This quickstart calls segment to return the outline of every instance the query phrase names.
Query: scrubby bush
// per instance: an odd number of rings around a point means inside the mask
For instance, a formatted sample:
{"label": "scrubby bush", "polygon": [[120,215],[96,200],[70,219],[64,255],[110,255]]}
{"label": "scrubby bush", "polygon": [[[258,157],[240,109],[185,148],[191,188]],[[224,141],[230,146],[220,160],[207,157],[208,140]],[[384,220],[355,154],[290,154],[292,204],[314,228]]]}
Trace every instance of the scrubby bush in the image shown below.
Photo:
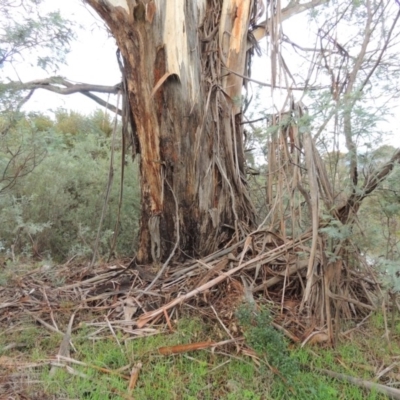
{"label": "scrubby bush", "polygon": [[[84,256],[91,256],[103,206],[109,171],[111,139],[109,129],[111,125],[109,118],[104,115],[103,122],[99,111],[89,118],[76,113],[58,112],[54,122],[41,115],[33,115],[23,118],[18,124],[24,128],[10,130],[0,144],[0,175],[4,170],[10,157],[10,142],[15,148],[22,147],[29,153],[34,147],[42,156],[40,162],[25,175],[17,178],[12,187],[5,188],[5,182],[0,182],[0,206],[0,249],[3,253],[10,252],[12,247],[15,254],[21,253],[38,257],[50,257],[61,260],[76,254]],[[124,195],[121,212],[121,222],[116,251],[120,254],[132,255],[135,235],[138,225],[138,207],[139,191],[136,165],[125,160],[125,169]],[[101,232],[99,251],[100,255],[108,254],[118,212],[120,184],[121,154],[119,144],[115,153],[114,172],[114,180],[106,213]]]}

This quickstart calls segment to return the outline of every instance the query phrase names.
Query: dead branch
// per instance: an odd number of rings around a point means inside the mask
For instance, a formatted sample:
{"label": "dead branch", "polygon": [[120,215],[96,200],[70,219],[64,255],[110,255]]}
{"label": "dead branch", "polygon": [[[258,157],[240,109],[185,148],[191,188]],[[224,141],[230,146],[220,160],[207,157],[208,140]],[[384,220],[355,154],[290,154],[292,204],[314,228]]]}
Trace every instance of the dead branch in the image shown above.
{"label": "dead branch", "polygon": [[[299,14],[308,10],[327,3],[330,1],[328,0],[313,0],[309,2],[304,4],[300,4],[300,0],[296,0],[290,2],[288,6],[284,8],[280,12],[280,18],[282,22],[290,18],[295,15]],[[268,28],[269,24],[269,20],[265,20],[257,24],[257,27],[251,32],[257,41],[259,41],[263,38],[269,34]]]}
{"label": "dead branch", "polygon": [[400,399],[400,389],[393,388],[380,384],[358,378],[353,377],[345,374],[339,373],[324,369],[318,369],[318,371],[333,378],[349,382],[357,386],[365,388],[371,390],[375,390],[386,395],[387,396],[392,399]]}
{"label": "dead branch", "polygon": [[4,85],[4,90],[16,90],[21,91],[26,90],[30,90],[30,94],[24,100],[24,104],[36,89],[42,89],[63,95],[68,95],[78,93],[80,93],[93,100],[102,106],[107,108],[121,116],[122,114],[122,110],[108,103],[99,97],[93,94],[92,92],[107,94],[117,94],[120,90],[120,85],[119,83],[113,86],[98,85],[82,83],[77,83],[75,84],[62,77],[57,76],[39,80],[35,80],[23,83],[23,82],[12,81]]}
{"label": "dead branch", "polygon": [[341,206],[338,210],[338,214],[343,222],[347,219],[351,210],[357,211],[360,206],[363,199],[364,199],[375,190],[380,183],[383,182],[393,169],[393,168],[396,163],[400,163],[400,148],[398,148],[393,155],[390,160],[381,167],[371,172],[367,178],[362,188],[356,193],[352,193],[348,198],[345,204]]}

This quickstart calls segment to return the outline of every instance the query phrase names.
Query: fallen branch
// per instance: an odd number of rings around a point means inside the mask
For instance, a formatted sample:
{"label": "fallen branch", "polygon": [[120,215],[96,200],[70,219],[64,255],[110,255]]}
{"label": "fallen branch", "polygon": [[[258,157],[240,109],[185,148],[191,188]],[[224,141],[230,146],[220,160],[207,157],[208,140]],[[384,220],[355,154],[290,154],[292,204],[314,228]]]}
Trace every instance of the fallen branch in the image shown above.
{"label": "fallen branch", "polygon": [[244,340],[244,337],[240,337],[236,338],[230,339],[219,342],[215,342],[211,341],[194,343],[184,344],[172,346],[160,347],[157,352],[162,355],[167,355],[183,353],[191,351],[201,350],[209,348],[213,348],[224,345],[238,342]]}
{"label": "fallen branch", "polygon": [[345,374],[339,373],[324,369],[318,369],[318,371],[333,378],[349,382],[357,386],[371,390],[375,390],[387,396],[392,399],[400,399],[400,389],[393,388],[380,384],[375,383],[370,381],[366,381],[359,378],[356,378]]}
{"label": "fallen branch", "polygon": [[290,248],[300,243],[305,240],[303,236],[295,244],[294,241],[290,241],[270,251],[260,255],[226,272],[222,272],[219,276],[199,287],[187,293],[176,298],[160,308],[153,311],[142,314],[137,321],[137,325],[140,329],[155,318],[164,313],[164,311],[182,303],[187,300],[213,287],[239,271],[250,265],[255,264],[261,261],[267,263],[269,258],[275,259],[279,254],[283,254]]}

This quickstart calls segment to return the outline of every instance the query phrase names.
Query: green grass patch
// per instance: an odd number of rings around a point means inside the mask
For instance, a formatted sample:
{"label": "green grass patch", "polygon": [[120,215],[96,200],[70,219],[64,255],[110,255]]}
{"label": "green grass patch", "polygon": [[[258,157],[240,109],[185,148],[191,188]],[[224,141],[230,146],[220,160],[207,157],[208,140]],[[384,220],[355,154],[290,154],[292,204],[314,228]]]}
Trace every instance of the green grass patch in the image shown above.
{"label": "green grass patch", "polygon": [[[157,351],[159,347],[213,340],[220,341],[225,333],[216,325],[211,325],[198,318],[190,317],[182,318],[174,327],[175,331],[137,339],[117,331],[118,344],[114,336],[103,331],[108,336],[98,340],[88,339],[94,328],[84,326],[73,333],[71,357],[87,365],[68,364],[72,368],[57,368],[54,374],[50,374],[50,366],[42,367],[40,389],[52,398],[107,399],[127,399],[128,380],[122,376],[129,376],[132,366],[143,363],[133,395],[136,400],[225,399],[229,400],[244,399],[262,400],[279,399],[317,400],[322,399],[357,399],[384,400],[385,396],[359,388],[354,385],[334,380],[318,372],[319,369],[326,369],[370,380],[374,377],[374,372],[362,367],[393,363],[392,355],[395,350],[399,354],[399,336],[395,331],[392,336],[391,351],[382,336],[384,332],[379,315],[370,319],[369,323],[359,331],[354,331],[351,340],[342,341],[336,348],[307,347],[293,346],[271,325],[271,317],[267,309],[262,309],[257,312],[247,309],[240,309],[237,315],[248,346],[255,350],[260,361],[260,365],[230,349],[203,350],[168,356],[160,355]],[[5,330],[5,335],[0,335],[0,355],[37,362],[56,355],[62,339],[61,335],[49,332],[32,320],[27,319],[18,326]],[[104,373],[100,368],[116,372],[117,374]],[[6,347],[11,343],[16,345],[11,348]]]}
{"label": "green grass patch", "polygon": [[[159,355],[157,349],[161,347],[207,340],[216,338],[203,335],[218,332],[212,327],[205,328],[201,320],[194,318],[181,320],[173,333],[168,333],[131,340],[117,335],[121,348],[113,337],[93,342],[87,339],[87,329],[83,330],[78,337],[73,340],[76,350],[73,357],[90,365],[116,371],[123,369],[122,374],[129,375],[132,366],[140,362],[143,366],[134,393],[134,399],[152,399],[156,400],[183,399],[269,399],[270,386],[263,381],[256,365],[249,360],[242,360],[205,350],[184,354],[165,356]],[[58,369],[56,374],[52,376],[45,370],[42,375],[47,393],[54,395],[62,393],[65,397],[94,399],[122,399],[127,392],[128,381],[119,377],[107,374],[90,367],[72,365],[77,374],[84,374],[86,377],[74,375],[62,369]]]}

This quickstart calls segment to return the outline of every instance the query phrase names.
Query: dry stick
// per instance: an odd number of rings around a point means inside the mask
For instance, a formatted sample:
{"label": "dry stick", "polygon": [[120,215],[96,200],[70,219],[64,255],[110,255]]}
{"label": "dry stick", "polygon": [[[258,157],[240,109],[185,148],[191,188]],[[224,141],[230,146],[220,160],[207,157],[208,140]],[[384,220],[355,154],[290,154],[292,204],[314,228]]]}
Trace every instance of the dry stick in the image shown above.
{"label": "dry stick", "polygon": [[[68,290],[69,289],[78,288],[84,285],[90,284],[91,288],[92,287],[94,283],[100,281],[100,282],[104,281],[108,279],[112,279],[114,277],[119,276],[120,272],[116,272],[112,271],[112,272],[105,273],[101,275],[95,276],[86,280],[72,284],[64,286],[60,288],[57,288],[57,290],[62,291]],[[1,304],[0,307],[1,309]]]}
{"label": "dry stick", "polygon": [[53,365],[52,366],[52,371],[55,370],[55,367],[65,368],[67,372],[71,374],[72,375],[77,376],[86,380],[89,380],[90,378],[88,375],[76,370],[73,368],[67,365],[57,362],[53,362],[49,364]]}
{"label": "dry stick", "polygon": [[295,343],[298,343],[302,340],[296,336],[282,326],[274,322],[271,322],[271,325],[276,329],[280,331],[286,336],[290,339]]}
{"label": "dry stick", "polygon": [[54,326],[57,331],[59,331],[59,329],[54,318],[54,314],[49,301],[48,298],[46,291],[43,287],[41,290],[48,306],[50,310],[50,316]]}
{"label": "dry stick", "polygon": [[385,304],[386,296],[383,297],[382,306],[382,311],[384,319],[385,333],[385,335],[384,335],[388,343],[388,346],[391,352],[391,348],[390,333],[388,327],[387,319],[386,308]]}
{"label": "dry stick", "polygon": [[359,328],[373,315],[373,311],[371,311],[366,317],[353,328],[350,329],[346,331],[341,333],[342,336],[346,336],[347,335],[353,331]]}
{"label": "dry stick", "polygon": [[[98,247],[99,243],[101,230],[102,226],[109,200],[112,185],[114,174],[114,161],[115,139],[118,119],[117,118],[117,112],[115,115],[113,131],[112,133],[111,152],[109,174],[105,197],[102,211],[99,223],[98,230],[94,247],[93,252],[92,260],[90,264],[90,268],[93,267],[94,262],[95,262],[98,251]],[[117,108],[119,107],[120,93],[118,91],[117,102]]]}
{"label": "dry stick", "polygon": [[[266,289],[273,286],[281,281],[284,277],[280,275],[279,276],[275,276],[271,278],[259,285],[253,289],[253,293]],[[290,276],[294,274],[300,270],[305,268],[308,264],[308,261],[306,265],[305,263],[300,263],[300,265],[295,265],[289,268],[287,272],[287,276]]]}
{"label": "dry stick", "polygon": [[185,344],[171,346],[161,347],[157,350],[160,355],[168,355],[177,354],[194,351],[199,350],[207,349],[208,348],[213,347],[217,344],[216,343],[211,341],[207,341],[205,342],[201,342]]}
{"label": "dry stick", "polygon": [[108,262],[112,257],[117,243],[117,239],[119,232],[120,223],[121,217],[121,212],[123,200],[124,177],[125,175],[125,151],[126,142],[125,144],[126,139],[125,138],[124,132],[122,129],[122,148],[121,165],[120,186],[118,206],[117,216],[114,228],[114,232],[110,248]]}
{"label": "dry stick", "polygon": [[105,320],[109,329],[110,330],[118,345],[121,350],[122,354],[123,352],[123,350],[121,344],[118,339],[112,326],[110,322],[107,317],[108,316],[105,316]]}
{"label": "dry stick", "polygon": [[114,375],[126,380],[130,380],[130,377],[122,374],[116,371],[90,364],[67,357],[63,356],[58,356],[59,359],[64,361],[89,368],[111,375]]}
{"label": "dry stick", "polygon": [[168,281],[170,281],[176,277],[180,276],[185,275],[189,272],[197,268],[199,263],[201,264],[204,263],[208,263],[214,260],[230,253],[236,248],[243,244],[245,242],[245,238],[241,240],[228,248],[221,250],[219,250],[202,259],[203,260],[196,260],[195,263],[185,268],[179,270],[173,273],[170,277]]}
{"label": "dry stick", "polygon": [[162,355],[166,355],[177,354],[188,352],[199,350],[203,350],[209,348],[213,348],[225,345],[227,344],[236,343],[244,340],[244,337],[237,337],[239,338],[234,338],[218,342],[209,341],[177,345],[171,346],[167,346],[158,348],[158,354]]}
{"label": "dry stick", "polygon": [[[67,329],[67,330],[63,337],[63,338],[57,355],[58,361],[60,356],[63,357],[70,357],[70,344],[72,329],[74,319],[75,315],[78,310],[77,310],[71,315],[70,320]],[[54,365],[53,365],[50,371],[50,376],[54,375],[56,370]]]}
{"label": "dry stick", "polygon": [[358,306],[361,307],[365,308],[369,310],[374,311],[376,310],[376,307],[363,303],[359,301],[345,296],[341,296],[333,293],[331,291],[327,291],[327,296],[328,296],[333,299],[337,300],[341,300]]}
{"label": "dry stick", "polygon": [[[216,156],[216,164],[222,176],[226,182],[229,188],[231,194],[232,206],[232,210],[235,217],[235,228],[237,222],[240,221],[236,210],[236,203],[235,196],[232,185],[231,184],[222,166],[220,159]],[[236,237],[238,238],[240,237],[236,227],[235,232],[236,230]]]}
{"label": "dry stick", "polygon": [[[178,297],[162,307],[153,311],[146,313],[141,315],[137,321],[137,326],[141,328],[154,318],[164,313],[164,311],[184,302],[185,301],[225,280],[230,276],[244,268],[248,266],[261,260],[264,260],[271,256],[275,258],[280,254],[286,251],[286,247],[287,248],[295,244],[293,240],[292,240],[264,254],[260,255],[249,261],[240,265],[233,269],[225,273],[222,273],[217,277],[203,285],[185,294]],[[301,242],[305,238],[301,238],[296,244]]]}
{"label": "dry stick", "polygon": [[392,399],[400,399],[400,389],[393,388],[380,384],[375,383],[370,381],[366,381],[359,378],[356,378],[345,374],[339,373],[324,369],[318,369],[318,371],[327,375],[333,378],[349,382],[357,386],[369,389],[370,390],[375,390],[386,395],[387,396]]}
{"label": "dry stick", "polygon": [[396,367],[400,364],[399,362],[394,362],[389,366],[384,369],[376,375],[375,380],[378,380],[383,376],[390,372],[390,371]]}
{"label": "dry stick", "polygon": [[[35,315],[35,314],[27,310],[24,311],[28,314],[38,322],[44,326],[44,327],[53,332],[63,335],[63,333],[59,330],[54,327],[43,320]],[[4,303],[5,306],[10,306],[13,304],[9,303]],[[18,305],[17,303],[16,305]],[[0,307],[1,309],[1,305]]]}
{"label": "dry stick", "polygon": [[221,320],[218,315],[214,307],[211,304],[211,308],[216,316],[218,321],[219,321],[221,325],[225,331],[232,340],[234,340],[234,338],[230,332]]}

